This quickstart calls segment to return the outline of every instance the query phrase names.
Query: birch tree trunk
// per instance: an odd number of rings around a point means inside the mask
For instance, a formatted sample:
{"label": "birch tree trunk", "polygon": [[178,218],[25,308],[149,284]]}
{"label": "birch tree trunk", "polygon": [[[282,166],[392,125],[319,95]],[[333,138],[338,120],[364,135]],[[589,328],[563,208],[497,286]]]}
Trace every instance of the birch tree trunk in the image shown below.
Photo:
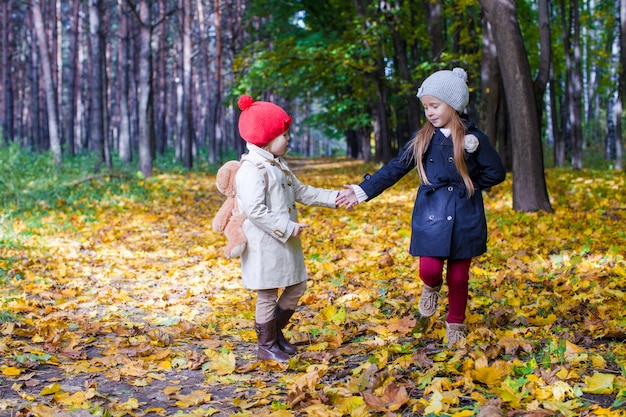
{"label": "birch tree trunk", "polygon": [[140,35],[139,70],[139,75],[138,88],[139,94],[138,105],[139,155],[139,167],[144,177],[148,178],[152,176],[153,159],[154,151],[154,139],[152,117],[152,66],[151,43],[151,14],[149,0],[141,0],[139,3]]}
{"label": "birch tree trunk", "polygon": [[583,165],[582,159],[583,149],[582,118],[582,90],[581,55],[580,21],[578,0],[571,0],[570,3],[568,31],[567,35],[572,37],[570,44],[570,50],[566,50],[566,55],[568,64],[567,69],[570,80],[567,96],[569,101],[568,106],[568,113],[571,137],[572,139],[571,160],[571,164],[574,169],[582,169]]}
{"label": "birch tree trunk", "polygon": [[[184,56],[183,49],[183,26],[184,26],[182,13],[179,13],[178,25],[176,29],[176,36],[173,42],[174,42],[176,53],[176,74],[175,79],[176,113],[176,126],[175,155],[177,161],[182,162],[183,158],[183,144],[185,116],[184,115],[184,87],[183,83],[184,73],[184,65],[183,60]],[[184,0],[178,0],[178,9],[182,10],[184,6]]]}
{"label": "birch tree trunk", "polygon": [[120,158],[123,163],[128,164],[132,161],[132,150],[130,128],[129,95],[129,79],[130,75],[129,68],[129,37],[127,9],[125,0],[118,0],[119,14],[119,25],[118,29],[119,39],[119,94],[120,118],[118,152]]}
{"label": "birch tree trunk", "polygon": [[182,0],[182,70],[183,102],[182,108],[183,114],[181,143],[182,159],[183,165],[188,169],[192,169],[193,159],[193,151],[192,144],[193,130],[192,107],[192,48],[191,44],[192,28],[192,13],[191,0]]}
{"label": "birch tree trunk", "polygon": [[48,126],[48,131],[50,143],[50,149],[53,155],[55,164],[59,167],[62,163],[62,149],[59,131],[56,88],[54,84],[51,59],[49,54],[49,50],[46,33],[43,21],[41,6],[41,0],[33,0],[32,5],[33,23],[36,34],[41,63],[45,92]]}
{"label": "birch tree trunk", "polygon": [[530,68],[521,32],[517,18],[515,0],[480,0],[493,31],[504,88],[509,109],[516,109],[515,113],[509,112],[513,150],[513,209],[517,211],[529,212],[541,210],[551,212],[552,210],[547,193],[540,128],[538,120]]}

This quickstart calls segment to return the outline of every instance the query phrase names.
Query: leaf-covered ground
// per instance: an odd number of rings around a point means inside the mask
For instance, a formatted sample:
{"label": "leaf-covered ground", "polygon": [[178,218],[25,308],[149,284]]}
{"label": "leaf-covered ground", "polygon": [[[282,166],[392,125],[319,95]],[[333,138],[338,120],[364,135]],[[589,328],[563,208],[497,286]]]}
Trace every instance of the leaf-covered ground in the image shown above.
{"label": "leaf-covered ground", "polygon": [[[0,416],[380,416],[384,415],[501,416],[624,416],[626,403],[626,292],[625,232],[626,202],[623,172],[549,170],[547,182],[555,213],[516,213],[511,210],[511,180],[485,193],[490,234],[488,253],[474,261],[471,272],[468,347],[449,351],[444,344],[445,297],[435,317],[423,321],[415,311],[421,288],[414,259],[407,253],[416,178],[412,173],[377,199],[349,211],[300,207],[300,219],[310,224],[302,240],[310,276],[309,287],[286,334],[299,344],[299,354],[286,365],[257,363],[254,323],[254,295],[240,286],[239,261],[222,258],[223,236],[211,231],[211,219],[222,201],[210,174],[159,174],[148,180],[130,178],[114,192],[87,198],[49,197],[37,203],[36,212],[0,213]],[[332,189],[357,181],[374,167],[343,160],[293,160],[292,164],[303,182]],[[66,185],[77,192],[112,179],[96,177]]]}

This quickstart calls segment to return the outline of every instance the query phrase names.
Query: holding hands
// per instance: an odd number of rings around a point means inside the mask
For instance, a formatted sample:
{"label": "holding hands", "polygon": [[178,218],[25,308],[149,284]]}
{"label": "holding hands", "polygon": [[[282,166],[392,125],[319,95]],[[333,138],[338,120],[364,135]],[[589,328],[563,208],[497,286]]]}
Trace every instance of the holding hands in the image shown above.
{"label": "holding hands", "polygon": [[340,191],[336,199],[336,206],[344,208],[349,209],[358,204],[358,200],[355,192],[350,185],[344,185],[344,190]]}

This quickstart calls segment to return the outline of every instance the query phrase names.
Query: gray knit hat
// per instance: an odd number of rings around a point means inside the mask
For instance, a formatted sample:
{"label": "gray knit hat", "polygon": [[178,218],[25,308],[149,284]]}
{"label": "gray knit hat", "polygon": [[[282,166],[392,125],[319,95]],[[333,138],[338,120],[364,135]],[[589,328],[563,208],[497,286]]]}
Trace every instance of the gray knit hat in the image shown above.
{"label": "gray knit hat", "polygon": [[467,72],[463,69],[458,67],[451,70],[441,70],[434,73],[427,78],[422,84],[417,93],[417,97],[421,99],[422,96],[432,96],[444,102],[454,108],[457,112],[462,113],[469,102],[469,92],[467,84]]}

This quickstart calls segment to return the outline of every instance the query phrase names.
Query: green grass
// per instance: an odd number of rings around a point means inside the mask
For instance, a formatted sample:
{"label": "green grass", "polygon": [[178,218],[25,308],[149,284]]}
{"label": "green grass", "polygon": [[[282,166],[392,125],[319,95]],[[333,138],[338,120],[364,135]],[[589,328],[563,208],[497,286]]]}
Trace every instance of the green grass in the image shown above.
{"label": "green grass", "polygon": [[[2,230],[2,224],[4,220],[28,213],[31,222],[53,210],[77,211],[86,216],[99,204],[107,205],[114,204],[120,197],[136,201],[149,201],[152,196],[151,188],[146,186],[146,181],[138,170],[136,162],[127,167],[118,160],[113,160],[113,170],[104,169],[97,173],[92,172],[96,162],[91,155],[80,155],[65,158],[61,167],[55,166],[52,156],[48,153],[36,153],[21,149],[16,144],[8,147],[0,147],[0,234],[0,242],[6,239],[7,230]],[[173,152],[158,157],[154,164],[154,173],[184,174],[187,170],[178,163]],[[215,173],[218,167],[207,162],[207,158],[200,154],[192,170],[199,172]],[[38,225],[34,223],[30,226],[36,229]]]}

